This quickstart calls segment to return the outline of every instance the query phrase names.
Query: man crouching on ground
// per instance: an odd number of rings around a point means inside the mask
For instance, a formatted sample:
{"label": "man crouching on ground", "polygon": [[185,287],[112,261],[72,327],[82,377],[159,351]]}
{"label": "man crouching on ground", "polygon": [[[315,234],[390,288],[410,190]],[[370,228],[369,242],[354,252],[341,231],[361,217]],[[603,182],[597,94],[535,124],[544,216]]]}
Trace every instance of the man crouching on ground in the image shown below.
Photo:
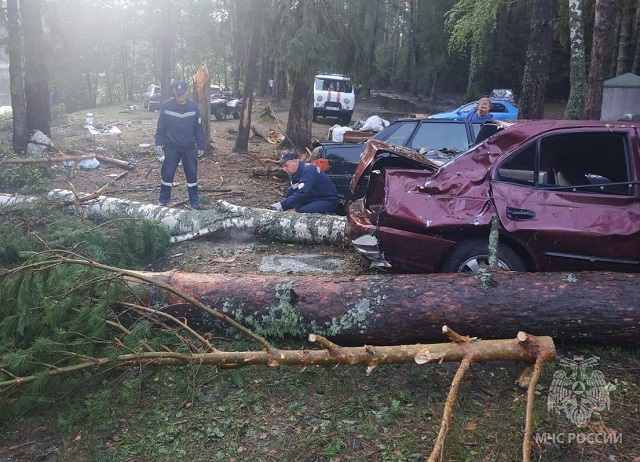
{"label": "man crouching on ground", "polygon": [[337,210],[339,203],[338,195],[335,186],[327,174],[318,167],[301,161],[295,152],[288,151],[284,153],[278,162],[289,177],[290,185],[282,201],[272,204],[269,208],[279,211],[294,209],[301,213],[332,213]]}

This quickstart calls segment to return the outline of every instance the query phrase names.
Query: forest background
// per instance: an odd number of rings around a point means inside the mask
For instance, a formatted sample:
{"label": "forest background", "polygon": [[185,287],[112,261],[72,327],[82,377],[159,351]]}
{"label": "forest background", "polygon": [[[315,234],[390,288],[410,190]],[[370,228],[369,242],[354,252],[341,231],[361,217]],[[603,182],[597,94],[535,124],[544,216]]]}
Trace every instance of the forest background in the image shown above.
{"label": "forest background", "polygon": [[319,71],[347,73],[367,92],[375,88],[402,90],[434,100],[444,93],[464,94],[465,100],[485,95],[493,88],[512,88],[519,97],[520,118],[541,118],[546,98],[569,100],[566,118],[599,118],[603,79],[640,70],[640,1],[636,0],[375,0],[99,0],[31,0],[27,2],[8,0],[6,7],[14,125],[14,148],[19,151],[35,128],[48,133],[50,120],[49,95],[54,87],[66,112],[119,103],[138,103],[149,83],[161,84],[167,97],[170,79],[189,80],[202,65],[207,65],[211,82],[233,89],[237,93],[265,95],[269,78],[274,80],[273,100],[290,99],[288,138],[303,145],[309,141],[313,75]]}

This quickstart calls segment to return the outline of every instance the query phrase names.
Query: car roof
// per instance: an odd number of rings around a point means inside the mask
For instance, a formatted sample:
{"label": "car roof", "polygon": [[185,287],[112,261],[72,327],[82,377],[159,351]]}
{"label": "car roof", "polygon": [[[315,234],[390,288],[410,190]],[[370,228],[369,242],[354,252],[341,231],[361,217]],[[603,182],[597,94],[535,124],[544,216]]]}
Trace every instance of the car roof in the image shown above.
{"label": "car roof", "polygon": [[337,80],[346,80],[344,81],[351,80],[349,76],[341,74],[319,74],[314,77],[316,78],[328,79]]}

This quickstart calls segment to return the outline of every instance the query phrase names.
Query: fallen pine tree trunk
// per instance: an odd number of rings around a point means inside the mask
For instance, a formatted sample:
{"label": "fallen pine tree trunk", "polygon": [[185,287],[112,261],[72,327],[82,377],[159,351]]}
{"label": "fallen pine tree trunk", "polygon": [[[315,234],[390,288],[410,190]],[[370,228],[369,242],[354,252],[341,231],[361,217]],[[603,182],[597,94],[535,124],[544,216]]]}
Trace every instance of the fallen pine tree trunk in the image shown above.
{"label": "fallen pine tree trunk", "polygon": [[[488,285],[474,274],[384,275],[339,278],[326,276],[230,275],[171,272],[142,274],[168,284],[223,312],[262,335],[306,337],[309,333],[317,333],[344,344],[396,344],[442,340],[441,326],[446,325],[459,332],[482,338],[507,337],[520,330],[536,335],[546,335],[562,340],[615,343],[637,343],[640,332],[640,291],[637,275],[621,273],[521,273],[500,271],[491,275],[492,283]],[[209,330],[216,324],[209,316],[187,304],[177,305],[166,308],[173,316],[186,318],[190,326],[202,330]],[[170,298],[171,303],[180,303],[176,298]]]}
{"label": "fallen pine tree trunk", "polygon": [[[215,203],[213,208],[199,211],[169,208],[135,201],[128,201],[99,195],[90,201],[80,202],[76,206],[93,218],[104,220],[123,215],[134,218],[158,221],[167,226],[172,237],[172,242],[179,242],[197,237],[219,233],[242,232],[252,233],[257,236],[286,242],[308,244],[339,244],[344,239],[345,217],[320,214],[301,214],[294,212],[279,212],[258,208],[239,206],[220,200]],[[47,195],[51,199],[61,201],[77,201],[78,197],[70,190],[53,190]],[[9,195],[5,203],[13,203],[14,198]],[[0,196],[0,204],[4,203]]]}

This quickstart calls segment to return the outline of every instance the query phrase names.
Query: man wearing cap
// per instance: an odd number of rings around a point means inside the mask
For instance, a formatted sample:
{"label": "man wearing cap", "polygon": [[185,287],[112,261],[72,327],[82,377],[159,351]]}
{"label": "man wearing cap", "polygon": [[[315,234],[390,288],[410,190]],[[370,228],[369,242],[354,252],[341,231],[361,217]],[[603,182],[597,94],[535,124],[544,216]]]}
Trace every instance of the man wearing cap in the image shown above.
{"label": "man wearing cap", "polygon": [[201,114],[198,105],[192,100],[187,98],[187,83],[181,80],[174,83],[172,88],[175,96],[161,104],[155,137],[155,151],[159,157],[164,157],[161,170],[161,182],[159,200],[159,205],[166,206],[169,202],[171,195],[171,189],[178,164],[182,162],[187,183],[190,206],[196,210],[199,206],[197,184],[197,158],[204,154],[205,144],[204,131],[201,122]]}
{"label": "man wearing cap", "polygon": [[294,209],[302,213],[328,213],[335,212],[339,204],[339,199],[335,186],[329,177],[317,166],[303,162],[295,152],[288,151],[284,153],[278,162],[289,177],[290,185],[283,200],[271,205],[270,208],[279,211]]}

